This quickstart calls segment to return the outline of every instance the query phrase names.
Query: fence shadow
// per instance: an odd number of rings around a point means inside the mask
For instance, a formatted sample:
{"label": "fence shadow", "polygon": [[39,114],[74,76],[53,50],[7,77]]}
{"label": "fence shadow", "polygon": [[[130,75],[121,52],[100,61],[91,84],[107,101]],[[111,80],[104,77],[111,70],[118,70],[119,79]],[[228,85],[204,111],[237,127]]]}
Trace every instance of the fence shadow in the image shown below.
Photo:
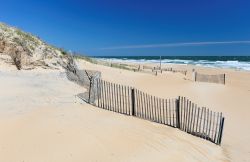
{"label": "fence shadow", "polygon": [[97,91],[91,92],[96,94],[90,95],[95,97],[92,104],[100,108],[111,111],[140,118],[154,122],[177,128],[183,131],[198,137],[202,138],[218,145],[220,145],[222,140],[223,129],[224,123],[224,117],[221,113],[217,112],[213,112],[207,108],[203,107],[199,107],[194,103],[185,97],[180,97],[169,99],[158,98],[158,97],[145,93],[137,89],[131,87],[113,83],[105,81],[100,79],[96,79]]}

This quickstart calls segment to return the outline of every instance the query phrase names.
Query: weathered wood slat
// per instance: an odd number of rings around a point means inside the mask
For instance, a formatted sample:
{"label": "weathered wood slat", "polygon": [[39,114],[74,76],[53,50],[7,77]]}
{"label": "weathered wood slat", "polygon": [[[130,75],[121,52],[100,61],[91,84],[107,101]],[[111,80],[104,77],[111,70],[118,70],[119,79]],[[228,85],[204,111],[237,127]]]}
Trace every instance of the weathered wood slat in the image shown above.
{"label": "weathered wood slat", "polygon": [[209,123],[209,109],[207,109],[206,114],[207,115],[206,120],[206,124],[205,135],[205,139],[208,139],[208,135]]}
{"label": "weathered wood slat", "polygon": [[115,98],[114,105],[116,109],[116,112],[120,113],[119,112],[119,108],[117,102],[118,104],[117,99],[117,94],[118,96],[117,91],[117,86],[118,85],[114,84],[114,93],[115,97],[114,95]]}
{"label": "weathered wood slat", "polygon": [[153,114],[152,107],[153,109],[152,102],[152,95],[149,95],[149,101],[150,115],[150,119],[152,122],[153,118]]}
{"label": "weathered wood slat", "polygon": [[220,125],[219,136],[219,140],[218,144],[220,145],[221,144],[223,131],[224,125],[224,117],[222,117]]}
{"label": "weathered wood slat", "polygon": [[127,96],[126,102],[128,113],[128,115],[131,115],[131,111],[132,113],[131,109],[131,105],[130,107],[129,102],[131,95],[130,96],[131,91],[130,93],[129,88],[127,85],[126,90],[127,88],[127,94],[126,92]]}
{"label": "weathered wood slat", "polygon": [[166,119],[168,119],[167,110],[167,99],[164,100],[165,106],[164,105],[165,113],[165,124],[167,125],[168,124],[168,120]]}
{"label": "weathered wood slat", "polygon": [[113,101],[114,103],[113,94],[113,85],[114,84],[110,83],[110,105],[111,111],[114,111],[114,104]]}
{"label": "weathered wood slat", "polygon": [[156,106],[155,105],[156,117],[156,121],[157,123],[159,118],[158,117],[158,98],[156,96],[155,100],[156,98],[155,102]]}
{"label": "weathered wood slat", "polygon": [[184,124],[185,122],[185,127],[184,131],[187,132],[188,120],[189,115],[188,117],[189,109],[189,101],[190,100],[186,99],[185,112],[186,110],[185,115],[185,120]]}
{"label": "weathered wood slat", "polygon": [[193,109],[194,105],[192,102],[190,105],[190,117],[188,129],[189,129],[189,133],[192,133],[191,126],[192,126],[193,114]]}
{"label": "weathered wood slat", "polygon": [[204,114],[203,125],[203,129],[202,134],[203,132],[202,137],[205,138],[205,133],[206,129],[205,131],[206,127],[206,121],[207,113],[206,115],[207,112],[205,107],[203,107],[204,109]]}
{"label": "weathered wood slat", "polygon": [[99,79],[97,79],[96,82],[97,92],[96,97],[97,95],[97,105],[95,106],[100,107],[99,100],[99,96],[100,98],[99,93],[100,89],[99,84]]}
{"label": "weathered wood slat", "polygon": [[165,109],[164,108],[165,104],[164,99],[161,99],[162,107],[162,124],[165,124]]}
{"label": "weathered wood slat", "polygon": [[212,130],[211,134],[211,138],[212,142],[214,142],[215,128],[216,114],[214,111],[213,114],[212,125],[211,132]]}
{"label": "weathered wood slat", "polygon": [[106,83],[104,80],[104,109],[107,109],[107,96],[106,93],[107,95],[107,90]]}
{"label": "weathered wood slat", "polygon": [[182,130],[182,97],[180,96],[178,97],[179,101],[179,106],[178,104],[179,108],[179,129]]}
{"label": "weathered wood slat", "polygon": [[140,102],[141,106],[140,104],[141,115],[140,115],[142,119],[143,117],[143,96],[141,91],[140,94]]}
{"label": "weathered wood slat", "polygon": [[[128,94],[127,99],[127,105],[129,113],[127,114],[132,115],[132,104],[130,104],[131,99],[133,99],[131,97],[132,93],[131,95],[132,91],[131,93],[129,86],[127,86],[127,96]],[[134,92],[133,91],[133,93],[134,93]],[[134,97],[133,96],[133,98],[134,98]]]}
{"label": "weathered wood slat", "polygon": [[113,88],[114,84],[112,83],[110,84],[111,98],[111,105],[112,111],[117,112],[115,111],[114,98],[114,86]]}
{"label": "weathered wood slat", "polygon": [[148,119],[148,109],[147,104],[148,106],[147,101],[147,93],[144,93],[144,98],[145,96],[144,100],[145,98],[145,108],[144,106],[145,110],[145,119]]}
{"label": "weathered wood slat", "polygon": [[[135,101],[135,116],[138,116],[138,110],[137,112],[138,106],[138,102],[137,97],[138,99],[137,93],[137,89],[135,89],[135,99],[134,97]],[[132,105],[132,101],[131,102],[131,107]],[[132,95],[131,98],[132,99]]]}
{"label": "weathered wood slat", "polygon": [[[131,110],[129,111],[131,111],[130,114],[130,115],[135,116],[136,116],[135,113],[135,109],[136,105],[135,100],[135,91],[133,88],[130,93],[129,91],[130,94],[131,92],[131,95],[129,96],[131,100]],[[130,107],[130,104],[128,104],[129,105]]]}
{"label": "weathered wood slat", "polygon": [[149,116],[149,109],[148,98],[148,94],[145,94],[146,100],[145,105],[146,103],[146,119],[150,120],[148,119],[150,119]]}
{"label": "weathered wood slat", "polygon": [[162,99],[158,98],[159,108],[158,106],[159,110],[159,123],[162,123],[161,108],[161,100]]}
{"label": "weathered wood slat", "polygon": [[117,104],[117,94],[116,90],[117,90],[116,88],[116,84],[113,84],[113,101],[114,105],[113,105],[116,113],[117,111],[119,114],[119,110]]}
{"label": "weathered wood slat", "polygon": [[190,100],[186,99],[186,113],[185,126],[185,130],[183,131],[187,132],[188,128],[188,122],[189,114],[188,116],[189,112],[189,101]]}
{"label": "weathered wood slat", "polygon": [[120,96],[119,98],[120,94],[119,92],[120,90],[119,86],[120,85],[116,84],[116,99],[117,97],[116,101],[117,99],[117,104],[118,112],[121,113],[120,100],[119,101]]}
{"label": "weathered wood slat", "polygon": [[191,101],[189,101],[188,114],[188,119],[187,128],[187,132],[190,133],[190,129],[191,117],[191,111],[192,105]]}
{"label": "weathered wood slat", "polygon": [[107,87],[108,91],[107,96],[108,94],[108,110],[111,111],[111,97],[110,84],[111,83],[107,82]]}
{"label": "weathered wood slat", "polygon": [[160,104],[158,96],[156,99],[157,99],[157,108],[156,106],[157,114],[157,122],[160,123]]}
{"label": "weathered wood slat", "polygon": [[142,93],[143,92],[139,91],[139,97],[140,109],[139,107],[140,111],[140,118],[143,118],[143,108],[142,110],[143,105],[143,101],[142,98],[143,100]]}
{"label": "weathered wood slat", "polygon": [[124,98],[123,96],[124,100],[123,102],[125,109],[126,115],[129,115],[129,111],[127,103],[127,97],[128,99],[127,92],[127,86],[124,86]]}
{"label": "weathered wood slat", "polygon": [[220,132],[222,119],[222,113],[219,113],[219,117],[218,126],[217,141],[217,144],[220,144]]}
{"label": "weathered wood slat", "polygon": [[120,94],[120,102],[121,106],[120,104],[121,108],[122,114],[125,114],[125,110],[123,104],[123,99],[124,99],[123,95],[124,97],[123,92],[123,87],[121,84],[121,88],[120,91],[121,89]]}
{"label": "weathered wood slat", "polygon": [[104,90],[105,86],[103,80],[102,83],[102,108],[105,109],[105,88]]}
{"label": "weathered wood slat", "polygon": [[202,121],[203,117],[204,113],[203,115],[204,111],[204,108],[201,108],[201,112],[199,124],[199,132],[198,130],[199,134],[200,134],[204,133],[202,131],[202,127],[203,119]]}
{"label": "weathered wood slat", "polygon": [[112,111],[117,112],[115,111],[114,102],[114,94],[113,87],[113,83],[110,84],[111,96],[111,107]]}
{"label": "weathered wood slat", "polygon": [[163,115],[163,124],[166,124],[165,118],[166,120],[165,111],[165,101],[166,100],[162,99],[162,109],[163,113],[162,111]]}
{"label": "weathered wood slat", "polygon": [[195,126],[196,122],[195,124],[196,120],[196,117],[197,105],[194,105],[194,111],[192,125],[192,130],[191,130],[194,134],[195,130]]}
{"label": "weathered wood slat", "polygon": [[100,107],[103,108],[102,105],[102,98],[103,100],[102,93],[102,80],[100,78],[99,82],[100,80]]}
{"label": "weathered wood slat", "polygon": [[216,144],[218,144],[217,141],[218,130],[219,124],[219,114],[217,111],[216,116],[216,126],[215,131],[216,129],[215,133],[214,140]]}
{"label": "weathered wood slat", "polygon": [[148,100],[149,106],[148,104],[149,108],[149,120],[152,120],[152,107],[151,103],[152,105],[151,100],[151,95],[148,95]]}
{"label": "weathered wood slat", "polygon": [[146,104],[145,93],[143,91],[143,118],[146,119]]}
{"label": "weathered wood slat", "polygon": [[211,129],[212,115],[212,111],[209,111],[209,120],[208,133],[209,140],[211,140]]}
{"label": "weathered wood slat", "polygon": [[[128,100],[128,104],[130,112],[130,115],[132,115],[132,98],[134,99],[134,102],[136,102],[135,99],[136,99],[135,96],[135,89],[134,88],[128,87],[128,96],[129,94],[128,98],[129,96]],[[135,108],[136,110],[136,104],[135,106],[136,103],[134,103],[134,110],[133,109],[134,113],[134,116],[136,116],[135,112],[136,112]],[[134,97],[132,97],[132,90],[133,88],[134,90],[133,94],[134,92]]]}
{"label": "weathered wood slat", "polygon": [[164,99],[153,96],[138,90],[130,87],[112,83],[99,79],[95,80],[97,90],[95,96],[96,96],[93,105],[97,106],[101,108],[116,112],[139,117],[144,119],[153,121],[157,122],[161,124],[165,124],[177,128],[193,135],[198,136],[205,139],[217,144],[221,144],[224,124],[224,118],[221,113],[216,113],[204,107],[201,108],[184,97],[179,97],[175,99]]}
{"label": "weathered wood slat", "polygon": [[171,117],[172,119],[171,112],[171,99],[168,99],[168,107],[169,115],[168,113],[169,117],[169,125],[172,126],[172,121]]}
{"label": "weathered wood slat", "polygon": [[152,101],[153,103],[153,108],[154,106],[153,110],[154,112],[153,113],[153,117],[154,115],[153,121],[156,121],[155,117],[156,119],[155,107],[156,107],[155,104],[155,96],[154,96]]}
{"label": "weathered wood slat", "polygon": [[118,96],[119,100],[118,98],[119,102],[119,104],[120,112],[123,113],[122,105],[121,96],[122,92],[121,94],[121,87],[122,86],[118,85],[119,92]]}
{"label": "weathered wood slat", "polygon": [[175,114],[176,110],[175,112],[175,105],[176,107],[175,103],[175,99],[171,99],[172,115],[172,121],[173,125],[171,126],[176,127],[176,123]]}
{"label": "weathered wood slat", "polygon": [[198,111],[196,119],[196,126],[195,131],[197,134],[199,126],[200,112],[200,108],[198,106],[198,110],[196,111]]}
{"label": "weathered wood slat", "polygon": [[106,92],[106,98],[107,104],[106,107],[108,111],[109,109],[109,86],[108,82],[105,82],[106,86],[105,84]]}
{"label": "weathered wood slat", "polygon": [[184,110],[183,116],[184,120],[183,118],[183,131],[187,130],[186,129],[186,118],[187,114],[186,116],[187,112],[187,102],[185,97],[184,96],[183,105],[183,112]]}

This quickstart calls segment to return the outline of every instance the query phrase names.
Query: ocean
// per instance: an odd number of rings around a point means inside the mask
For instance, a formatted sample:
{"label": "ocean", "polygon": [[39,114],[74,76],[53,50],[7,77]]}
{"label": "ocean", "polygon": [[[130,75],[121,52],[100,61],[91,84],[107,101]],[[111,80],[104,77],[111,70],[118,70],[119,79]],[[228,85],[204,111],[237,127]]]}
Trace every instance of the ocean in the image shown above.
{"label": "ocean", "polygon": [[[191,65],[207,67],[226,68],[234,69],[239,70],[245,70],[250,71],[250,56],[161,56],[162,64],[174,64]],[[96,56],[95,58],[99,60],[109,61],[114,62],[118,62],[137,63],[159,63],[160,61],[160,57],[158,56]]]}

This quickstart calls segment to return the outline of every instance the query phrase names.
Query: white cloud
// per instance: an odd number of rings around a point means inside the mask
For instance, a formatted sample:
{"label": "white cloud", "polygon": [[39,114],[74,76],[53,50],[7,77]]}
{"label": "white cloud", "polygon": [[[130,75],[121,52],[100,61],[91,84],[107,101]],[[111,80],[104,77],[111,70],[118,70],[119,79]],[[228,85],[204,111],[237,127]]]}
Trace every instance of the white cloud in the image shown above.
{"label": "white cloud", "polygon": [[138,45],[134,45],[122,46],[109,47],[101,48],[101,50],[107,50],[124,49],[134,49],[151,48],[159,48],[174,47],[191,46],[203,46],[210,45],[227,44],[250,44],[250,41],[212,41],[208,42],[191,42],[175,43],[157,44]]}

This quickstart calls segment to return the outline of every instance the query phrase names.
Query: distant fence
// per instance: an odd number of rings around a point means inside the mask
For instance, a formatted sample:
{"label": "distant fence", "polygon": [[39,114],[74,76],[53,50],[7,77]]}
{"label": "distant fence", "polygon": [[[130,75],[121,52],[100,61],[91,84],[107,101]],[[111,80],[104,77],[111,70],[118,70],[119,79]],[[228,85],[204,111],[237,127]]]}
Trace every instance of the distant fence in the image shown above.
{"label": "distant fence", "polygon": [[202,74],[195,72],[195,81],[200,82],[205,82],[216,83],[225,84],[225,78],[226,80],[225,74],[221,74],[213,75]]}
{"label": "distant fence", "polygon": [[153,96],[131,87],[112,83],[98,79],[94,81],[96,81],[97,87],[96,95],[91,95],[96,97],[93,104],[101,108],[119,113],[133,116],[174,127],[193,135],[210,141],[220,146],[222,140],[222,136],[224,123],[224,118],[221,113],[211,111],[207,108],[203,107],[201,108],[189,100],[184,97],[180,97],[171,99],[164,99]]}
{"label": "distant fence", "polygon": [[184,75],[188,74],[187,73],[187,70],[179,70],[171,68],[165,68],[155,67],[147,66],[143,65],[142,68],[142,70],[146,69],[145,70],[149,69],[147,70],[152,70],[153,73],[154,71],[156,76],[158,71],[159,72],[162,73],[162,71],[170,71],[176,73],[180,73]]}
{"label": "distant fence", "polygon": [[170,71],[175,73],[179,72],[177,73],[183,73],[181,74],[185,75],[187,74],[187,70],[179,70],[171,68],[162,68],[162,71]]}
{"label": "distant fence", "polygon": [[148,69],[152,70],[154,68],[150,66],[143,65],[142,68],[143,69]]}

